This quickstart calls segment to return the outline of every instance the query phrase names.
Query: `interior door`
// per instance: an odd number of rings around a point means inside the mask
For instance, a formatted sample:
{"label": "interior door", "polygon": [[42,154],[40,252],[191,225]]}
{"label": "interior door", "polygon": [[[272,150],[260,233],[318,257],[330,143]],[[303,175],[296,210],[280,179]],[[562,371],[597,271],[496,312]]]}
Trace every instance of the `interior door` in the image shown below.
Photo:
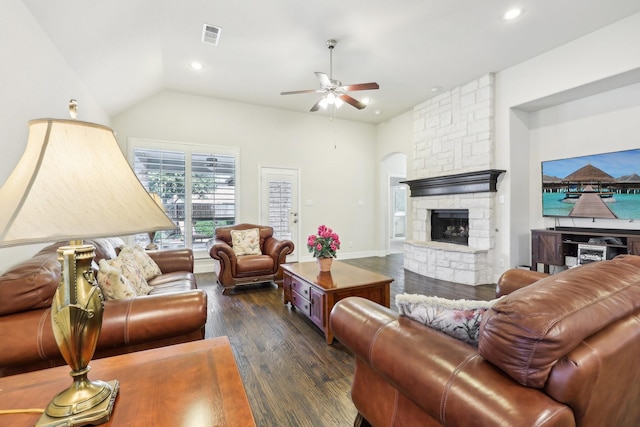
{"label": "interior door", "polygon": [[297,262],[300,249],[299,234],[299,202],[298,191],[299,171],[295,169],[261,167],[261,194],[260,213],[261,223],[266,224],[274,228],[274,234],[276,238],[288,239],[294,242],[295,248],[294,253],[287,256],[287,262]]}
{"label": "interior door", "polygon": [[406,185],[396,185],[392,187],[392,214],[393,218],[392,231],[392,239],[406,237]]}

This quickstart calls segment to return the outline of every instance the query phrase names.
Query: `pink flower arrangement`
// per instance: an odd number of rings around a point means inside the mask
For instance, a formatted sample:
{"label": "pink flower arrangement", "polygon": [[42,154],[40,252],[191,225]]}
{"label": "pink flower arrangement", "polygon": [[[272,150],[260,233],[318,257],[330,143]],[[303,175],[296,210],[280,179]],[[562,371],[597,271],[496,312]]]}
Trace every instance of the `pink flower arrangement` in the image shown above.
{"label": "pink flower arrangement", "polygon": [[338,234],[334,232],[331,228],[329,228],[324,225],[320,225],[316,235],[309,235],[307,242],[308,251],[313,253],[313,257],[320,258],[333,258],[337,257],[336,252],[340,247],[340,240]]}

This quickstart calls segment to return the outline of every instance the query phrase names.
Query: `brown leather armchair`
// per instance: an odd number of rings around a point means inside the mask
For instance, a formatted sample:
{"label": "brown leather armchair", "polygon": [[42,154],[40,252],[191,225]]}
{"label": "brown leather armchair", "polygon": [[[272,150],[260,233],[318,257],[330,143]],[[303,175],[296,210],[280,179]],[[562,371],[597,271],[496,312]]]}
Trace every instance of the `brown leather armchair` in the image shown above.
{"label": "brown leather armchair", "polygon": [[358,412],[357,426],[562,426],[640,426],[640,276],[640,256],[625,255],[551,275],[515,269],[504,273],[498,283],[498,294],[507,294],[484,314],[481,325],[479,348],[474,347],[365,299],[352,297],[338,301],[331,314],[330,324],[336,338],[355,354],[355,370],[351,395]]}
{"label": "brown leather armchair", "polygon": [[[286,256],[294,251],[294,243],[289,240],[279,240],[273,237],[273,227],[244,223],[236,225],[216,228],[214,238],[208,241],[207,246],[210,255],[216,262],[215,271],[219,283],[224,287],[226,292],[238,286],[272,281],[281,286],[282,282],[282,270],[279,266],[286,261]],[[259,242],[261,255],[246,255],[236,256],[232,246],[231,230],[247,230],[253,228],[259,229]]]}

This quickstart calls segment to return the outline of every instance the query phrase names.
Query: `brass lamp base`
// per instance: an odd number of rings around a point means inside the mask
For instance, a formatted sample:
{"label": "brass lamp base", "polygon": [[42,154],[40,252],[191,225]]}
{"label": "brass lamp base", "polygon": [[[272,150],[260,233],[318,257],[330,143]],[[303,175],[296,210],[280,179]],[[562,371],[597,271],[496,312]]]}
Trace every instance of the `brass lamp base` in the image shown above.
{"label": "brass lamp base", "polygon": [[158,249],[158,245],[154,243],[156,232],[149,232],[148,234],[150,242],[145,248],[145,250],[156,250]]}
{"label": "brass lamp base", "polygon": [[80,241],[72,241],[70,245],[58,248],[58,259],[61,265],[61,281],[52,301],[51,317],[54,336],[60,352],[71,369],[70,374],[74,382],[66,389],[55,396],[49,404],[36,426],[81,426],[89,424],[97,425],[109,420],[119,388],[119,383],[116,379],[110,382],[89,380],[90,361],[94,354],[101,328],[104,307],[102,293],[96,282],[91,264],[95,254],[94,245],[85,245]]}
{"label": "brass lamp base", "polygon": [[[58,394],[50,403],[45,412],[37,422],[35,427],[47,427],[97,425],[107,422],[110,418],[119,389],[119,380],[107,381],[109,382],[95,381],[91,382],[87,381],[86,390],[80,390],[76,387],[77,381],[68,389]],[[90,405],[95,396],[91,396],[92,392],[97,392],[100,397],[105,396],[104,400],[100,403],[83,411],[77,411],[84,405]],[[54,417],[47,414],[48,411],[50,414],[52,409],[53,413],[62,412],[67,414]],[[89,397],[84,393],[89,392]]]}

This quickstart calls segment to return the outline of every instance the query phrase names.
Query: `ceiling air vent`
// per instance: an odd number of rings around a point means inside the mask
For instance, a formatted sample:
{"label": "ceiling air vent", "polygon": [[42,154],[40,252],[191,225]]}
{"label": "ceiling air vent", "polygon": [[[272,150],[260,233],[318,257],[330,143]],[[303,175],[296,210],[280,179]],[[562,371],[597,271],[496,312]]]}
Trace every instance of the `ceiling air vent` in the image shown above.
{"label": "ceiling air vent", "polygon": [[208,24],[203,24],[202,42],[216,46],[218,45],[219,40],[222,29]]}

